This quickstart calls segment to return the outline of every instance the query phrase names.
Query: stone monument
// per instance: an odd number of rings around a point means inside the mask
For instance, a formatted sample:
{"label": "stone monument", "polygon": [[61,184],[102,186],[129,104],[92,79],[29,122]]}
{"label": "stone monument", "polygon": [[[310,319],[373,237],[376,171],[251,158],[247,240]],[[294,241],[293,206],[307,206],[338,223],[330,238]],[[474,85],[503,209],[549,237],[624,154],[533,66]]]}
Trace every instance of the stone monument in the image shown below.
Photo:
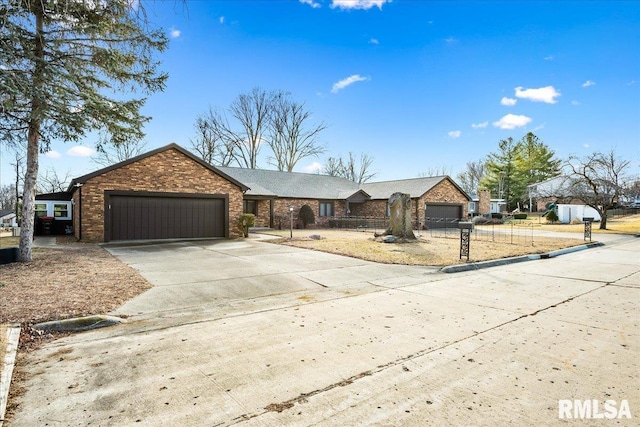
{"label": "stone monument", "polygon": [[416,238],[412,230],[411,207],[411,200],[410,195],[398,192],[391,195],[388,201],[390,212],[390,217],[389,228],[382,235],[391,235],[397,238],[404,239],[416,239]]}

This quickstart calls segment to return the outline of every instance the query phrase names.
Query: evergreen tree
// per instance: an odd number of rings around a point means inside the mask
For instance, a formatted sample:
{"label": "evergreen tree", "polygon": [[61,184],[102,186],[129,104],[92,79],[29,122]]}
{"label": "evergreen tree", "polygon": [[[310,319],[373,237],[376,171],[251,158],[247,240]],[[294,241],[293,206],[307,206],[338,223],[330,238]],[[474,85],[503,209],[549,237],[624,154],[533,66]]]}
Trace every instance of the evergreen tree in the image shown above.
{"label": "evergreen tree", "polygon": [[91,131],[104,131],[108,136],[110,141],[116,145],[143,137],[142,127],[150,118],[140,115],[140,109],[146,100],[143,95],[164,89],[167,75],[159,72],[153,55],[164,50],[169,40],[161,30],[151,28],[145,18],[145,12],[139,1],[126,0],[77,1],[73,0],[4,0],[0,5],[0,140],[13,147],[26,146],[27,152],[23,197],[23,221],[21,231],[19,261],[30,261],[33,235],[35,189],[38,172],[38,153],[47,151],[52,140],[77,141]]}
{"label": "evergreen tree", "polygon": [[506,200],[508,209],[511,209],[511,202],[514,196],[513,191],[512,184],[516,179],[516,173],[515,162],[518,145],[511,137],[499,142],[499,151],[487,155],[486,172],[480,187],[490,190],[492,196]]}
{"label": "evergreen tree", "polygon": [[499,142],[499,151],[488,155],[486,166],[486,174],[481,183],[481,187],[490,190],[493,197],[506,199],[508,211],[516,208],[519,202],[528,202],[527,186],[559,175],[561,161],[554,158],[555,153],[535,135],[529,131],[520,141],[516,142],[511,138]]}

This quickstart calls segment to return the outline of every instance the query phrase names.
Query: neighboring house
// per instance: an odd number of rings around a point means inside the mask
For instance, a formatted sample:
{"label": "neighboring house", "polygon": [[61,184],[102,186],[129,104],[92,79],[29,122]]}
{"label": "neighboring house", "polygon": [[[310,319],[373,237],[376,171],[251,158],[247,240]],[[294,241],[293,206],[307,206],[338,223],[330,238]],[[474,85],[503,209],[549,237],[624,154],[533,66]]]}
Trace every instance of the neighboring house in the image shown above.
{"label": "neighboring house", "polygon": [[345,179],[323,175],[211,166],[177,144],[171,144],[133,158],[74,179],[66,192],[38,196],[36,215],[53,217],[55,234],[62,234],[70,228],[78,240],[103,241],[241,236],[235,222],[244,211],[256,214],[256,226],[275,227],[288,225],[292,207],[295,216],[305,203],[312,208],[318,225],[326,227],[331,219],[349,217],[373,217],[384,218],[388,216],[387,200],[395,191],[412,195],[412,214],[417,227],[438,227],[447,222],[456,222],[467,216],[468,195],[448,176],[368,183],[361,185]]}
{"label": "neighboring house", "polygon": [[256,214],[256,226],[271,227],[277,228],[288,221],[291,207],[296,215],[303,205],[309,205],[314,212],[317,225],[326,226],[332,218],[360,217],[384,218],[389,216],[387,201],[394,192],[411,194],[413,223],[418,227],[439,227],[447,223],[456,222],[467,215],[468,195],[448,176],[432,177],[358,184],[343,178],[324,175],[256,169],[220,167],[221,171],[250,187],[244,197],[244,212]]}
{"label": "neighboring house", "polygon": [[11,227],[16,227],[17,225],[16,216],[15,211],[11,210],[0,210],[0,227],[6,228]]}
{"label": "neighboring house", "polygon": [[468,214],[470,217],[482,215],[487,215],[495,213],[501,213],[506,211],[507,203],[505,199],[490,198],[490,194],[489,190],[479,190],[478,194],[471,194],[471,200],[468,205]]}
{"label": "neighboring house", "polygon": [[[67,192],[57,192],[53,193],[38,194],[35,198],[35,216],[34,231],[36,235],[51,234],[58,235],[69,234],[67,230],[71,230],[72,226],[72,205],[71,194]],[[52,218],[54,221],[47,220]]]}
{"label": "neighboring house", "polygon": [[532,212],[542,212],[546,210],[548,204],[552,202],[570,204],[585,204],[569,195],[572,182],[571,178],[567,176],[558,176],[538,183],[532,184],[528,186],[528,191],[531,209]]}
{"label": "neighboring house", "polygon": [[548,206],[555,202],[555,209],[558,215],[558,220],[562,223],[569,223],[575,219],[582,221],[584,217],[592,217],[596,221],[600,221],[601,217],[595,209],[586,205],[583,201],[571,195],[571,189],[574,182],[570,176],[558,176],[539,183],[536,183],[528,186],[531,206],[536,210],[542,212],[546,212]]}

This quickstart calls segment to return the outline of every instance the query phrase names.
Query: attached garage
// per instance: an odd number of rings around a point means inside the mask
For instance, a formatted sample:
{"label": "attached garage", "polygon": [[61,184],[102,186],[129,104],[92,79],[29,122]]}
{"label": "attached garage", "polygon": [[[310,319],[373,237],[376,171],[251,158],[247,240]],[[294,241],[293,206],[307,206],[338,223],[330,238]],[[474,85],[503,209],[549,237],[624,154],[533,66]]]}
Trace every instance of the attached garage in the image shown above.
{"label": "attached garage", "polygon": [[461,220],[463,213],[463,205],[458,204],[436,203],[425,203],[425,221],[426,227],[430,229],[439,228],[448,228],[457,227],[457,223]]}
{"label": "attached garage", "polygon": [[220,238],[239,237],[240,233],[234,225],[243,211],[243,195],[249,188],[176,144],[171,144],[72,180],[69,190],[73,212],[73,233],[81,241],[114,241],[191,238]]}
{"label": "attached garage", "polygon": [[161,193],[124,192],[106,192],[105,197],[105,241],[118,240],[136,240],[184,238],[203,238],[226,237],[226,206],[229,199],[224,195],[204,195]]}

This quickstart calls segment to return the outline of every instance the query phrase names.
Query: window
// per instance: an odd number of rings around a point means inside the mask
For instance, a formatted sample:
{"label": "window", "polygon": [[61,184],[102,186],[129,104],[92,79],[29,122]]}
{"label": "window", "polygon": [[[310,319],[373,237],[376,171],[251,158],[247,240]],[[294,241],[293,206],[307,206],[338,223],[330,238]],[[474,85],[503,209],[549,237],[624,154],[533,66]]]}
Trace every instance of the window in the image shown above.
{"label": "window", "polygon": [[53,206],[53,210],[54,216],[55,218],[60,220],[65,219],[70,219],[71,215],[70,214],[70,203],[54,203]]}
{"label": "window", "polygon": [[474,202],[469,202],[468,207],[468,212],[472,213],[475,212],[476,212],[476,203]]}
{"label": "window", "polygon": [[38,217],[47,216],[47,204],[45,203],[36,203],[35,206],[35,216]]}
{"label": "window", "polygon": [[253,214],[257,216],[257,208],[258,202],[254,200],[244,200],[243,203],[243,212],[245,213],[249,213]]}
{"label": "window", "polygon": [[333,216],[334,207],[333,202],[320,202],[319,205],[319,216],[322,217],[329,217]]}

